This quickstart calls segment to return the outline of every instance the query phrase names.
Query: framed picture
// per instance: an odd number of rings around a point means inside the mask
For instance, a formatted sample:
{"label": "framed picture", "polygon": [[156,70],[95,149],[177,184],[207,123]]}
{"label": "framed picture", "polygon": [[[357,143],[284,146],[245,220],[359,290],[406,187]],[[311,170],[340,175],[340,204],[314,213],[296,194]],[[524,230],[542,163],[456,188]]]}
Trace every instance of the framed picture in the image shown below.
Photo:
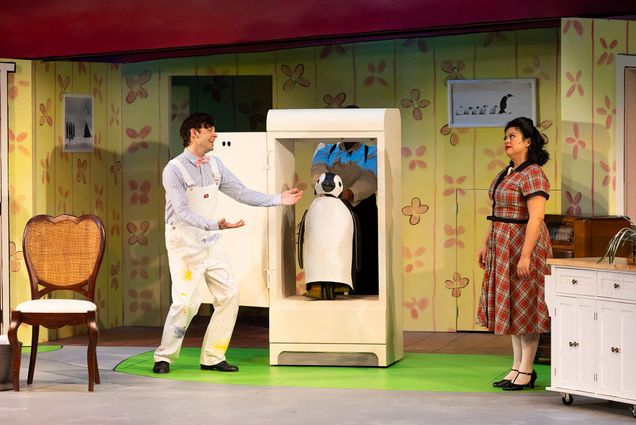
{"label": "framed picture", "polygon": [[92,152],[94,149],[93,126],[93,103],[91,95],[64,94],[63,100],[64,138],[63,152]]}
{"label": "framed picture", "polygon": [[532,119],[536,124],[536,106],[535,79],[482,79],[478,80],[448,80],[448,87],[449,127],[505,127],[506,123],[515,118],[524,116]]}

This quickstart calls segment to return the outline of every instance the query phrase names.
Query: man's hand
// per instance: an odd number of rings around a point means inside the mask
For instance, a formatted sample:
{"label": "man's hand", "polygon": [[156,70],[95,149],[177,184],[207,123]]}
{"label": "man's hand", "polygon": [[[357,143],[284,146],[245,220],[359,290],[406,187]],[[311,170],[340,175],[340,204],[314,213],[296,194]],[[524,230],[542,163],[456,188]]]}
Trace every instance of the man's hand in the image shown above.
{"label": "man's hand", "polygon": [[303,191],[299,191],[297,188],[293,188],[289,190],[281,193],[281,204],[284,205],[293,205],[299,201],[302,197],[303,195]]}
{"label": "man's hand", "polygon": [[225,218],[221,218],[220,220],[219,218],[218,225],[220,230],[241,227],[245,225],[245,223],[242,219],[235,223],[233,223],[227,222]]}

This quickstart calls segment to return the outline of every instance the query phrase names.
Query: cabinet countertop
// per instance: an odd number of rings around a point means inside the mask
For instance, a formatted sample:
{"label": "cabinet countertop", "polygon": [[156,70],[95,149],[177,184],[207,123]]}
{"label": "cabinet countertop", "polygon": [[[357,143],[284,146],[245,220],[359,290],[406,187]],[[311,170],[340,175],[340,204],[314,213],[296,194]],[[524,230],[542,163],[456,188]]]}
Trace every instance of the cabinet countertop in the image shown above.
{"label": "cabinet countertop", "polygon": [[584,268],[602,270],[619,271],[636,273],[636,264],[627,264],[627,259],[624,257],[616,257],[613,264],[609,264],[607,258],[604,259],[602,263],[598,263],[599,257],[585,257],[583,258],[552,258],[547,260],[547,264],[551,265],[580,268]]}

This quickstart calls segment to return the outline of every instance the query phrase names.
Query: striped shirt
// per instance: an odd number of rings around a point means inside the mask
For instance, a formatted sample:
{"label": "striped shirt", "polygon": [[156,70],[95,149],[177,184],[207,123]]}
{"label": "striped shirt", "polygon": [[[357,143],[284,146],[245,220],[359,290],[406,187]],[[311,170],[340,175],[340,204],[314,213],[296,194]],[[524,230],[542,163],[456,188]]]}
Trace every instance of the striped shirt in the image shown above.
{"label": "striped shirt", "polygon": [[[186,194],[187,187],[180,169],[172,163],[168,163],[163,171],[162,181],[166,194],[165,223],[171,226],[177,217],[181,221],[204,230],[219,230],[218,219],[211,217],[204,217],[190,210]],[[248,189],[217,157],[209,157],[211,161],[216,160],[220,175],[219,190],[226,195],[239,202],[253,206],[281,206],[281,195],[270,195]],[[185,148],[184,152],[175,158],[184,165],[196,187],[202,187],[212,185],[214,180],[211,166],[203,163],[200,167],[195,165],[197,157]]]}

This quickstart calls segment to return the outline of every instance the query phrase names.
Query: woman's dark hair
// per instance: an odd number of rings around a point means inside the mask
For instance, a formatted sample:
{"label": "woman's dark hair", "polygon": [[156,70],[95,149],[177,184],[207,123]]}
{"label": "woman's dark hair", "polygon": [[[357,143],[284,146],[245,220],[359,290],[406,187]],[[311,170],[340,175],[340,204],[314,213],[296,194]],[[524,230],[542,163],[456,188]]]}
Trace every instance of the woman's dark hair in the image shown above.
{"label": "woman's dark hair", "polygon": [[541,166],[545,164],[549,159],[549,153],[543,148],[547,144],[547,140],[544,136],[534,125],[531,119],[524,117],[519,117],[514,119],[506,124],[504,131],[506,131],[510,128],[518,128],[524,139],[529,138],[531,141],[528,152],[528,161],[535,163]]}
{"label": "woman's dark hair", "polygon": [[202,128],[211,128],[215,126],[214,117],[208,113],[200,112],[195,112],[188,116],[183,122],[180,128],[180,135],[182,139],[184,148],[190,145],[190,130],[193,129],[198,130]]}

